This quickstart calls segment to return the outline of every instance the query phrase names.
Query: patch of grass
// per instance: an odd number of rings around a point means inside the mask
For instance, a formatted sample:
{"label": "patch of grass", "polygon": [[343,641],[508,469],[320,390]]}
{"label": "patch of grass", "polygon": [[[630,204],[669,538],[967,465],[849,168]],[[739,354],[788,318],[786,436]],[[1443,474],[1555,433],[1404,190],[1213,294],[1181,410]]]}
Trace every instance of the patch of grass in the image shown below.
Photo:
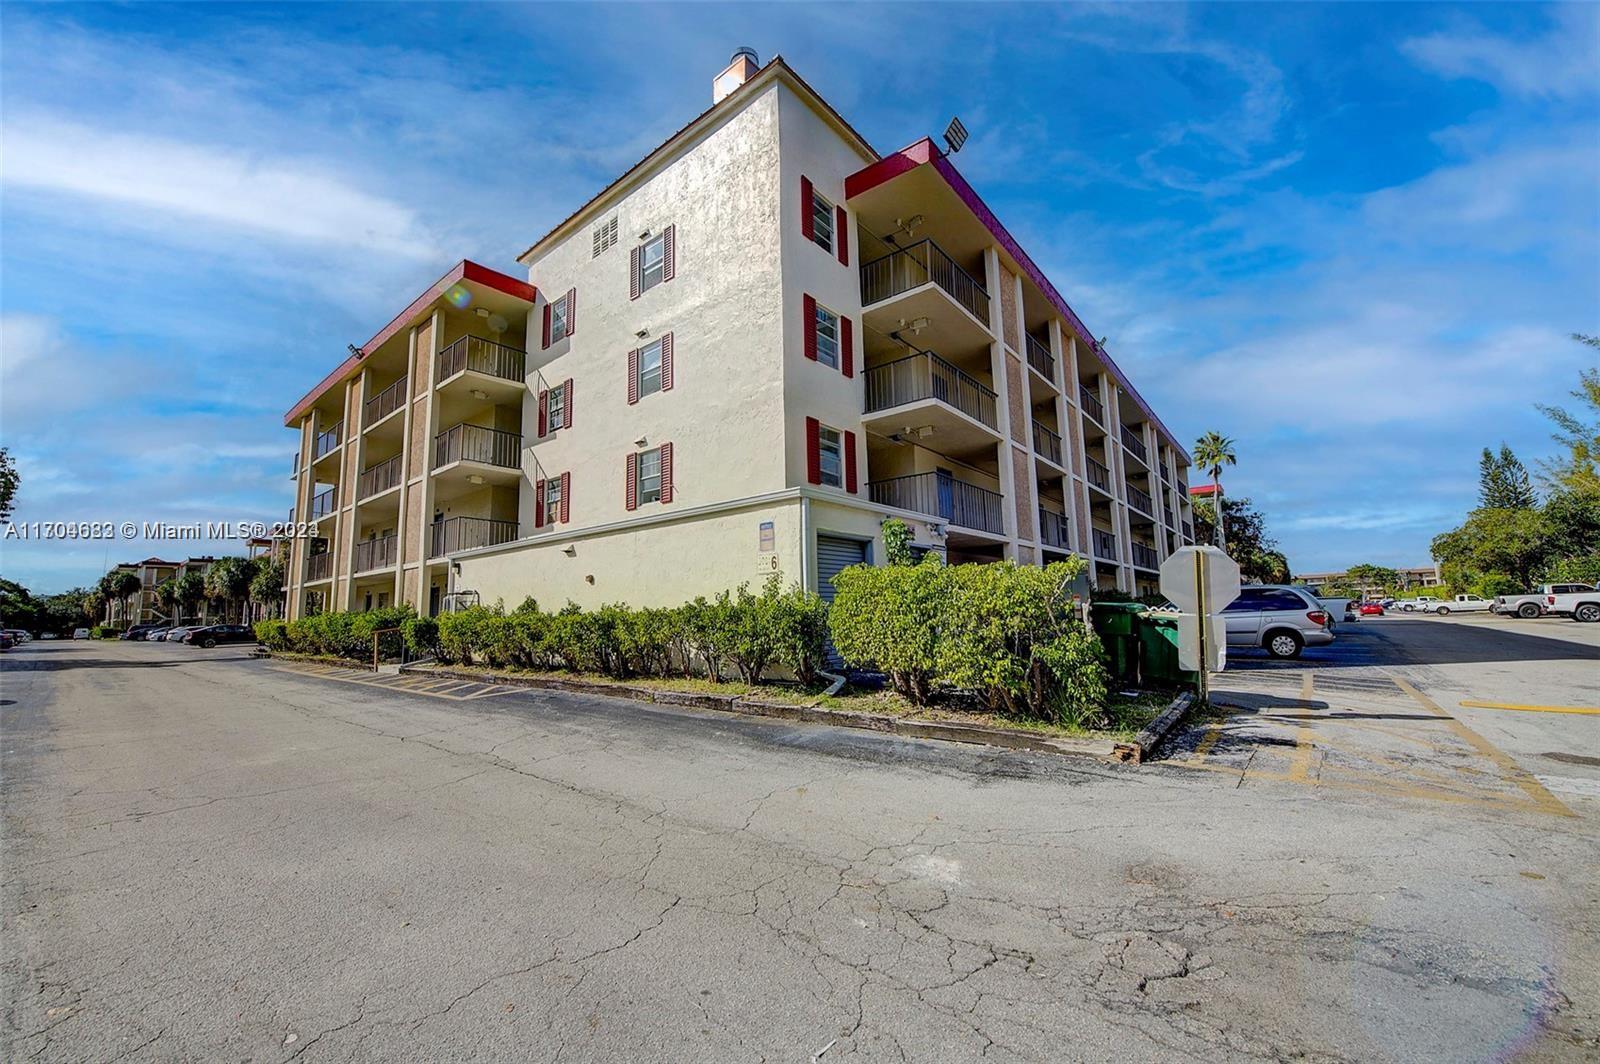
{"label": "patch of grass", "polygon": [[1175,696],[1172,692],[1141,691],[1131,699],[1114,691],[1100,727],[1078,728],[1046,721],[1016,719],[997,713],[941,702],[919,708],[893,691],[859,691],[847,687],[841,694],[821,699],[823,708],[909,719],[1011,729],[1055,737],[1122,740],[1129,739],[1163,712]]}

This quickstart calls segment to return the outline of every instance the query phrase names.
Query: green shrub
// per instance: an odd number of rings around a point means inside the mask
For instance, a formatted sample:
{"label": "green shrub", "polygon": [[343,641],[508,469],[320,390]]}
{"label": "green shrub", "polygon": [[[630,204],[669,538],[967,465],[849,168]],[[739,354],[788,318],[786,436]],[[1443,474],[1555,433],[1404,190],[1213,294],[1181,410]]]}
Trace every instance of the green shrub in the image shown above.
{"label": "green shrub", "polygon": [[928,554],[918,566],[851,566],[834,578],[836,593],[827,621],[836,651],[847,664],[863,667],[876,667],[886,672],[894,689],[915,704],[925,704],[931,699],[938,625],[948,569],[936,555]]}
{"label": "green shrub", "polygon": [[[681,624],[680,640],[701,663],[707,674],[714,682],[721,682],[731,643],[731,618],[733,607],[731,595],[723,591],[712,601],[702,596],[680,608]],[[690,668],[687,657],[685,661],[686,672]]]}
{"label": "green shrub", "polygon": [[425,657],[437,655],[439,640],[439,624],[434,618],[413,616],[405,622],[404,636],[407,648],[414,657]]}
{"label": "green shrub", "polygon": [[1104,712],[1110,697],[1105,652],[1100,640],[1090,627],[1073,623],[1061,634],[1034,647],[1034,658],[1048,673],[1051,681],[1044,706],[1046,718],[1060,724],[1081,728],[1094,723]]}
{"label": "green shrub", "polygon": [[290,650],[290,643],[288,631],[288,623],[281,620],[266,620],[255,623],[254,630],[259,642],[270,650],[285,651]]}
{"label": "green shrub", "polygon": [[790,670],[802,684],[812,684],[824,667],[827,649],[827,603],[816,594],[806,591],[796,584],[788,592],[777,595],[772,608],[771,619],[775,645],[774,655],[779,664]]}

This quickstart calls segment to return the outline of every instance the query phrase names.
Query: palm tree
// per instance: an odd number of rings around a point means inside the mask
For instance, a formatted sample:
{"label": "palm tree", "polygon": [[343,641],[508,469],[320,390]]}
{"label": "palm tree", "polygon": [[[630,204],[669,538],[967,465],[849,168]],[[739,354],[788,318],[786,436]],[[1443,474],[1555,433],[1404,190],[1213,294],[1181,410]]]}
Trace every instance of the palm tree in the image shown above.
{"label": "palm tree", "polygon": [[171,611],[171,623],[176,624],[178,619],[178,589],[176,581],[172,579],[168,579],[156,587],[155,592],[158,603],[165,609]]}
{"label": "palm tree", "polygon": [[1216,534],[1219,547],[1225,548],[1226,541],[1224,529],[1223,511],[1220,493],[1220,474],[1223,467],[1236,465],[1237,459],[1232,440],[1215,431],[1208,431],[1196,441],[1193,457],[1196,463],[1210,474],[1213,484],[1212,502],[1216,517]]}
{"label": "palm tree", "polygon": [[120,602],[120,627],[129,627],[133,622],[129,620],[129,600],[142,590],[142,582],[136,573],[125,570],[114,570],[104,575],[98,587],[108,600],[116,600]]}

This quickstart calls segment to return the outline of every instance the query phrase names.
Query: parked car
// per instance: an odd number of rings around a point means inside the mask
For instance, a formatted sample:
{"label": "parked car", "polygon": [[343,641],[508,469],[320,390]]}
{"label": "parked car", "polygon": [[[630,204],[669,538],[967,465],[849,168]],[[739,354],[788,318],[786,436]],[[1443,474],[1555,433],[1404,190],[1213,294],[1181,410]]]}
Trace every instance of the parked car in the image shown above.
{"label": "parked car", "polygon": [[1448,600],[1431,600],[1420,609],[1424,612],[1431,613],[1441,616],[1446,616],[1454,612],[1488,612],[1493,605],[1492,601],[1473,594],[1463,594]]}
{"label": "parked car", "polygon": [[1368,602],[1360,604],[1359,613],[1362,616],[1384,616],[1386,611],[1384,605],[1379,602]]}
{"label": "parked car", "polygon": [[196,625],[188,625],[186,626],[176,626],[169,629],[161,638],[163,641],[172,642],[182,642],[184,636],[189,632],[204,626]]}
{"label": "parked car", "polygon": [[86,640],[90,638],[90,629],[81,627],[74,630],[72,636],[73,640]]}
{"label": "parked car", "polygon": [[231,625],[223,624],[193,629],[185,634],[182,641],[189,644],[208,648],[223,644],[251,642],[255,642],[256,638],[252,629],[244,625]]}
{"label": "parked car", "polygon": [[163,626],[151,629],[142,636],[145,641],[159,641],[164,640],[171,628]]}
{"label": "parked car", "polygon": [[1521,595],[1497,596],[1494,601],[1494,612],[1498,614],[1514,615],[1526,619],[1532,619],[1547,613],[1547,599],[1553,595],[1557,596],[1596,591],[1593,586],[1581,583],[1542,584],[1536,593]]}
{"label": "parked car", "polygon": [[18,642],[9,630],[0,630],[0,650],[8,650],[14,647]]}
{"label": "parked car", "polygon": [[1329,612],[1323,604],[1302,589],[1283,585],[1254,585],[1243,588],[1239,596],[1223,610],[1228,646],[1265,648],[1274,658],[1296,658],[1306,645],[1324,645],[1334,640]]}
{"label": "parked car", "polygon": [[118,638],[122,640],[139,641],[145,640],[149,632],[159,627],[157,623],[141,623],[132,626],[119,634]]}
{"label": "parked car", "polygon": [[1546,597],[1545,608],[1547,613],[1565,614],[1580,622],[1591,623],[1600,622],[1600,591],[1591,589],[1584,591],[1572,592],[1561,594],[1551,594]]}
{"label": "parked car", "polygon": [[27,631],[19,629],[4,629],[5,633],[11,636],[17,646],[31,640],[31,635]]}

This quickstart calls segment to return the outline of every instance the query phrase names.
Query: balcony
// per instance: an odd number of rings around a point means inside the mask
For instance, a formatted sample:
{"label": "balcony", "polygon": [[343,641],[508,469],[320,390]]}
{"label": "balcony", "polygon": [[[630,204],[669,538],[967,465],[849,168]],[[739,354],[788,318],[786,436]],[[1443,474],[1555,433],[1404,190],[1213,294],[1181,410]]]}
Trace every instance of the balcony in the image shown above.
{"label": "balcony", "polygon": [[359,477],[357,496],[358,502],[397,487],[401,479],[401,455],[396,455],[373,466],[362,472]]}
{"label": "balcony", "polygon": [[998,493],[957,479],[946,473],[931,472],[869,482],[869,496],[874,503],[938,517],[952,526],[1000,535],[1004,534],[1002,496]]}
{"label": "balcony", "polygon": [[1139,459],[1141,463],[1148,465],[1148,451],[1142,436],[1124,424],[1120,429],[1120,436],[1125,448]]}
{"label": "balcony", "polygon": [[520,470],[521,436],[515,433],[464,423],[450,427],[435,437],[434,469],[437,471],[457,463],[469,463],[501,469]]}
{"label": "balcony", "polygon": [[924,240],[862,265],[859,275],[865,325],[887,336],[900,330],[902,322],[924,319],[928,322],[921,339],[935,349],[955,354],[989,342],[989,295],[983,287],[931,240]]}
{"label": "balcony", "polygon": [[1054,359],[1047,344],[1028,333],[1025,337],[1026,354],[1029,365],[1051,382],[1054,382]]}
{"label": "balcony", "polygon": [[1068,525],[1066,515],[1039,507],[1041,543],[1045,546],[1064,550],[1068,549]]}
{"label": "balcony", "polygon": [[1193,526],[1191,522],[1183,522],[1181,527],[1184,541],[1191,544],[1195,541]]}
{"label": "balcony", "polygon": [[1160,563],[1157,551],[1151,546],[1138,542],[1133,542],[1131,546],[1132,552],[1132,560],[1135,567],[1153,571],[1159,571]]}
{"label": "balcony", "polygon": [[341,420],[319,434],[314,438],[313,455],[313,461],[317,461],[339,447],[343,431],[343,424]]}
{"label": "balcony", "polygon": [[997,437],[997,394],[972,377],[931,352],[921,352],[867,369],[863,374],[866,392],[866,427],[891,435],[909,428],[931,427],[946,449],[960,452],[979,446],[993,446]]}
{"label": "balcony", "polygon": [[456,517],[431,525],[430,558],[437,558],[464,551],[511,542],[518,538],[518,522],[476,517]]}
{"label": "balcony", "polygon": [[306,576],[307,582],[317,582],[331,579],[333,568],[333,555],[330,551],[318,554],[312,554],[307,558],[306,567]]}
{"label": "balcony", "polygon": [[406,395],[407,378],[402,377],[365,402],[364,409],[364,425],[369,428],[398,410],[403,406]]}
{"label": "balcony", "polygon": [[1092,529],[1092,547],[1094,556],[1098,559],[1115,563],[1119,561],[1116,538],[1113,533],[1099,529]]}
{"label": "balcony", "polygon": [[356,574],[394,567],[397,556],[398,537],[393,534],[383,537],[356,542],[353,553],[353,570]]}
{"label": "balcony", "polygon": [[1059,467],[1064,468],[1062,442],[1062,437],[1035,419],[1032,424],[1034,450],[1039,456]]}
{"label": "balcony", "polygon": [[1103,427],[1105,423],[1104,409],[1100,399],[1087,387],[1080,386],[1080,398],[1083,411],[1098,424]]}
{"label": "balcony", "polygon": [[336,499],[337,487],[330,487],[313,496],[310,501],[310,519],[315,521],[333,512],[337,506]]}
{"label": "balcony", "polygon": [[1086,468],[1087,478],[1090,485],[1108,494],[1111,492],[1111,483],[1109,470],[1106,466],[1092,457],[1086,457]]}
{"label": "balcony", "polygon": [[1153,500],[1149,493],[1130,484],[1127,488],[1128,502],[1130,506],[1153,519],[1155,511]]}

